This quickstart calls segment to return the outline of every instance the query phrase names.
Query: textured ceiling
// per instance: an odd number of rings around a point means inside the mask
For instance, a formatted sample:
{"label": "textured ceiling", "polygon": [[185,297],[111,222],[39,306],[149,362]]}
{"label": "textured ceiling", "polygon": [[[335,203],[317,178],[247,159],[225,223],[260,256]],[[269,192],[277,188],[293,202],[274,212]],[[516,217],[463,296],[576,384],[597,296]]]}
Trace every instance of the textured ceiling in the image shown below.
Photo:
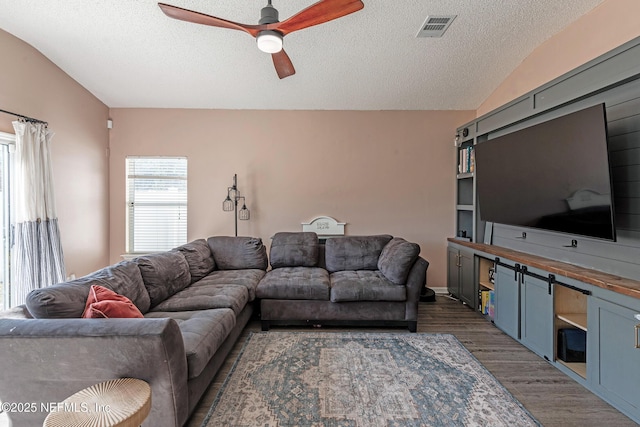
{"label": "textured ceiling", "polygon": [[[537,46],[598,5],[603,0],[363,0],[365,7],[360,11],[334,21],[292,33],[284,39],[285,47],[298,73],[283,80],[278,79],[269,55],[258,50],[252,37],[242,32],[182,22],[166,17],[153,0],[0,0],[0,27],[32,45],[110,107],[253,109],[419,110],[444,109],[476,109],[493,91]],[[170,4],[242,23],[256,24],[266,0],[163,0]],[[442,38],[415,38],[426,15],[459,15]],[[273,0],[282,20],[313,4],[316,0]]]}

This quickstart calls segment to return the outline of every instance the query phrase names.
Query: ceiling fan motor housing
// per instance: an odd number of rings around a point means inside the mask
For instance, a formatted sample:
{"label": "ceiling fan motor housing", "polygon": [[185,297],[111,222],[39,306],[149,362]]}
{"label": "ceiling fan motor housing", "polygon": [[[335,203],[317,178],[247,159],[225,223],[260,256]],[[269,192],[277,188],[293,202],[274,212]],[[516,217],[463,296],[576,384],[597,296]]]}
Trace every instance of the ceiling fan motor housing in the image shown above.
{"label": "ceiling fan motor housing", "polygon": [[[258,48],[264,52],[273,54],[282,51],[282,43],[283,35],[279,31],[273,30],[261,30],[256,37]],[[277,10],[271,5],[271,1],[269,1],[267,6],[261,9],[261,18],[259,21],[259,25],[264,25],[278,23],[279,15]]]}
{"label": "ceiling fan motor housing", "polygon": [[277,10],[269,3],[269,5],[261,9],[261,19],[259,20],[259,24],[262,25],[270,24],[279,22],[279,14]]}

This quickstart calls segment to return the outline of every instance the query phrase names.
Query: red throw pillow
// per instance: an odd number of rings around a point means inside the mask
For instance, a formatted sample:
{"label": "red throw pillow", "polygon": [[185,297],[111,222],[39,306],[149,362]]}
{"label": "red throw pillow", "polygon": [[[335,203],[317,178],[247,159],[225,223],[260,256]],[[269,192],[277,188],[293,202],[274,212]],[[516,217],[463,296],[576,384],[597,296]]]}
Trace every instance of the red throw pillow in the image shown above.
{"label": "red throw pillow", "polygon": [[143,318],[142,314],[136,306],[128,298],[102,286],[92,285],[89,294],[82,317],[85,318]]}

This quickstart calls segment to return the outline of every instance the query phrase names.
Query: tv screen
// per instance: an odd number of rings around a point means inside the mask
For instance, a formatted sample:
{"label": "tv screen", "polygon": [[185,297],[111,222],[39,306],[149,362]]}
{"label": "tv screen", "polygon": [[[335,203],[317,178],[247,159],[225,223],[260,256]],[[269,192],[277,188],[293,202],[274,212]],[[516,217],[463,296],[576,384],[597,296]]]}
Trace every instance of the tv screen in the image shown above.
{"label": "tv screen", "polygon": [[604,103],[480,143],[475,146],[477,192],[480,216],[482,220],[505,224],[543,229],[610,240],[615,240],[615,233],[612,188],[608,156],[606,119]]}

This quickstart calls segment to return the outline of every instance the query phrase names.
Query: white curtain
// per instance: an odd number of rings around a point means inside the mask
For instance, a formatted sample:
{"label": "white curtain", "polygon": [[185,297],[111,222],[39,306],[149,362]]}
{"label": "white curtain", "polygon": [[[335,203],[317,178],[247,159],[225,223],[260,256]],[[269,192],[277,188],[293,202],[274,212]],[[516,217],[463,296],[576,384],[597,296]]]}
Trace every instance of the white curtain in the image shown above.
{"label": "white curtain", "polygon": [[52,133],[45,124],[17,121],[13,123],[16,136],[16,148],[14,158],[14,181],[12,186],[14,217],[14,244],[12,251],[11,305],[16,306],[24,303],[27,295],[31,290],[52,285],[65,280],[65,270],[57,216],[56,214],[50,149]]}

